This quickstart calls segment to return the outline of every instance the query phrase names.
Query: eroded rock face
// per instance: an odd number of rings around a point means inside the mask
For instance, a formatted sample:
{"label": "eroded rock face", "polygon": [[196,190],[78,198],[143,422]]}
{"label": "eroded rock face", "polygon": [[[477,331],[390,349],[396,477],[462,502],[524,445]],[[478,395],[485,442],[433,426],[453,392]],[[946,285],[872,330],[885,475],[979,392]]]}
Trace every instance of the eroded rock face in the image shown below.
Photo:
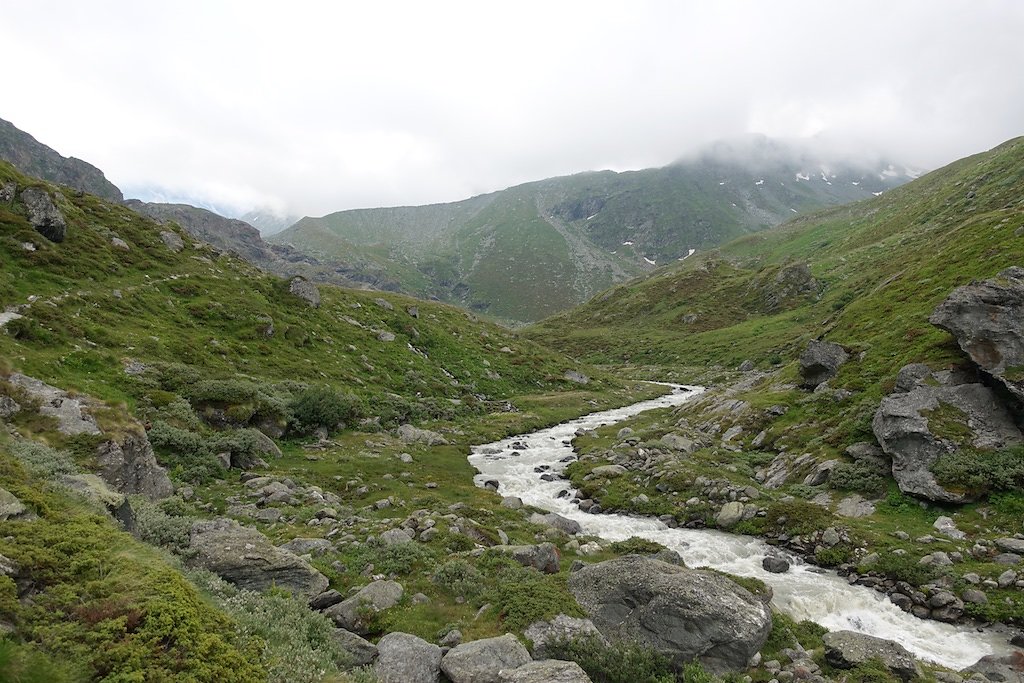
{"label": "eroded rock face", "polygon": [[823,637],[826,661],[833,666],[842,669],[850,669],[871,659],[879,659],[890,672],[904,680],[908,681],[921,675],[916,662],[911,653],[898,643],[868,635],[849,631],[827,632]]}
{"label": "eroded rock face", "polygon": [[184,248],[184,242],[180,236],[176,233],[171,231],[161,231],[159,235],[166,247],[175,253],[181,252]]}
{"label": "eroded rock face", "polygon": [[613,642],[635,642],[655,649],[680,664],[697,659],[709,670],[717,673],[745,668],[748,659],[761,648],[771,629],[771,615],[768,606],[749,592],[724,576],[710,571],[693,570],[640,556],[627,556],[584,567],[568,577],[569,589],[603,635]]}
{"label": "eroded rock face", "polygon": [[1024,400],[1024,269],[1016,266],[1000,272],[996,278],[976,282],[957,288],[935,310],[929,320],[933,324],[951,333],[963,351],[983,370],[996,378],[1019,399]]}
{"label": "eroded rock face", "polygon": [[959,504],[972,500],[975,496],[967,490],[950,490],[939,484],[931,469],[940,456],[966,446],[983,451],[998,449],[1020,444],[1024,439],[1009,413],[992,390],[978,383],[956,384],[961,380],[946,373],[932,373],[922,377],[919,366],[914,366],[914,382],[902,371],[899,385],[910,390],[890,395],[883,399],[873,419],[872,427],[879,444],[892,460],[892,473],[902,491],[933,501]]}
{"label": "eroded rock face", "polygon": [[19,387],[40,404],[39,413],[57,419],[57,429],[63,434],[71,436],[80,434],[100,435],[100,430],[88,409],[92,402],[84,397],[72,397],[66,392],[34,378],[14,372],[6,380],[12,384]]}
{"label": "eroded rock face", "polygon": [[805,388],[812,389],[835,376],[839,367],[847,361],[849,357],[843,346],[830,342],[811,340],[799,359],[799,369],[802,379],[802,384]]}
{"label": "eroded rock face", "polygon": [[531,655],[513,634],[506,634],[499,637],[478,640],[460,644],[445,654],[441,662],[441,669],[453,683],[499,683],[499,671],[505,669],[515,669],[531,661]]}
{"label": "eroded rock face", "polygon": [[310,598],[324,592],[328,586],[328,579],[302,559],[290,552],[274,547],[268,538],[255,529],[243,526],[232,520],[220,519],[196,522],[191,529],[189,552],[191,565],[201,567],[217,574],[226,580],[244,589],[260,591],[276,586]]}
{"label": "eroded rock face", "polygon": [[52,242],[63,242],[66,236],[67,226],[65,217],[55,204],[49,192],[40,187],[27,187],[20,193],[20,197],[28,212],[29,221],[34,229]]}
{"label": "eroded rock face", "polygon": [[165,469],[158,464],[150,442],[144,433],[130,433],[118,440],[110,440],[100,445],[97,450],[97,463],[100,469],[100,476],[118,492],[144,495],[153,501],[173,495],[173,486]]}

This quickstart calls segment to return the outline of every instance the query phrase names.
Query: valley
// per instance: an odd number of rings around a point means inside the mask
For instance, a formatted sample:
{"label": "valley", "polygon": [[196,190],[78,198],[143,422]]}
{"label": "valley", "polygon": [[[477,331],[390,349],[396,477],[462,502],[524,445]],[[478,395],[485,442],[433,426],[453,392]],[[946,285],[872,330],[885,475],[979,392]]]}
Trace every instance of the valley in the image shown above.
{"label": "valley", "polygon": [[[346,212],[299,222],[266,244],[251,226],[190,207],[104,199],[60,176],[0,161],[0,625],[0,668],[14,680],[377,681],[784,681],[1011,680],[1018,672],[1024,622],[1024,468],[1019,376],[1024,298],[1024,138],[913,179],[858,169],[821,171],[813,192],[805,160],[773,166],[683,164],[632,173],[595,173],[540,181],[453,204]],[[491,319],[536,323],[513,329]],[[686,395],[656,381],[690,385]]]}

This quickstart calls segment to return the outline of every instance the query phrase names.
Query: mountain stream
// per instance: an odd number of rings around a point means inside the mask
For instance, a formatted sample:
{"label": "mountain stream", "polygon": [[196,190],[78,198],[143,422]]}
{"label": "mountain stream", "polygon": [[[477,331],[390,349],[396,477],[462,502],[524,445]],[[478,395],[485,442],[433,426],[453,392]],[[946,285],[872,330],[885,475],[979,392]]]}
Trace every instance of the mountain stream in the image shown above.
{"label": "mountain stream", "polygon": [[[478,486],[491,479],[498,480],[502,496],[517,496],[527,504],[579,521],[585,533],[613,542],[635,536],[655,541],[678,552],[689,567],[709,567],[742,576],[757,577],[774,589],[773,605],[797,620],[810,619],[832,630],[852,630],[899,642],[918,657],[956,669],[969,666],[985,655],[1010,651],[1004,635],[912,617],[891,603],[885,596],[865,587],[851,585],[833,572],[824,572],[756,538],[713,531],[671,528],[654,518],[616,514],[590,514],[580,511],[570,497],[555,497],[569,484],[565,480],[543,481],[535,468],[546,464],[553,473],[561,472],[574,454],[570,443],[578,429],[588,430],[614,423],[648,410],[679,405],[703,392],[704,388],[673,386],[673,392],[662,397],[611,410],[590,414],[546,429],[474,447],[468,461],[481,473],[474,478]],[[774,575],[762,569],[761,560],[768,553],[781,554],[792,563],[790,571]]]}

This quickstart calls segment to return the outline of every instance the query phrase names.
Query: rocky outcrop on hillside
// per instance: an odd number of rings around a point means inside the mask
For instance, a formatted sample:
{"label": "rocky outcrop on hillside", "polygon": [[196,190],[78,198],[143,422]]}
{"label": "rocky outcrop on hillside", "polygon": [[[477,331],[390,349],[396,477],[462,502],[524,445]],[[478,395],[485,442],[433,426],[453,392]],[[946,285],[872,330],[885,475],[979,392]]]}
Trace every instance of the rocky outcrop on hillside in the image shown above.
{"label": "rocky outcrop on hillside", "polygon": [[656,560],[632,555],[587,566],[571,574],[568,583],[570,590],[604,636],[614,642],[632,642],[651,647],[680,664],[696,659],[714,673],[742,669],[764,643],[771,629],[771,612],[765,603],[723,575],[708,571],[693,570]]}
{"label": "rocky outcrop on hillside", "polygon": [[112,183],[106,179],[102,171],[89,163],[76,158],[63,156],[51,148],[39,142],[7,121],[0,119],[0,160],[7,161],[23,173],[89,193],[114,202],[121,202],[123,198],[121,191]]}
{"label": "rocky outcrop on hillside", "polygon": [[1019,399],[1024,400],[1024,268],[1014,266],[1000,272],[996,278],[974,282],[956,289],[935,310],[929,320],[933,324],[951,333],[956,339],[962,350],[985,372],[994,377]]}
{"label": "rocky outcrop on hillside", "polygon": [[19,196],[27,211],[29,222],[35,230],[52,242],[63,242],[66,236],[67,228],[66,220],[63,214],[55,204],[49,192],[40,187],[28,187],[21,191]]}
{"label": "rocky outcrop on hillside", "polygon": [[986,451],[1021,444],[1024,437],[1015,424],[1012,416],[990,388],[947,371],[933,372],[926,366],[918,364],[901,369],[896,392],[883,399],[873,419],[872,426],[876,437],[884,452],[892,458],[892,473],[902,491],[933,501],[958,504],[970,501],[980,493],[944,487],[937,481],[932,469],[940,457],[965,447]]}
{"label": "rocky outcrop on hillside", "polygon": [[801,355],[799,359],[799,368],[803,386],[808,389],[813,389],[835,376],[840,366],[848,360],[849,356],[843,347],[831,342],[812,340]]}

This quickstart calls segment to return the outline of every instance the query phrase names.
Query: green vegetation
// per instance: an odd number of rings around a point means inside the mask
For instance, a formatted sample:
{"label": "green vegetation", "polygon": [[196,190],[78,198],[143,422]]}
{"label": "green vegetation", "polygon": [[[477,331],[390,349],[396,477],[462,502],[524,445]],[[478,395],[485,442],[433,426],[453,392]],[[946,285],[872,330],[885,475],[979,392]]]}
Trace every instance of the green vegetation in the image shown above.
{"label": "green vegetation", "polygon": [[697,663],[690,663],[678,671],[669,658],[637,643],[617,643],[609,645],[596,638],[581,637],[572,640],[556,642],[547,646],[551,658],[573,661],[580,665],[594,683],[712,683],[715,679]]}

